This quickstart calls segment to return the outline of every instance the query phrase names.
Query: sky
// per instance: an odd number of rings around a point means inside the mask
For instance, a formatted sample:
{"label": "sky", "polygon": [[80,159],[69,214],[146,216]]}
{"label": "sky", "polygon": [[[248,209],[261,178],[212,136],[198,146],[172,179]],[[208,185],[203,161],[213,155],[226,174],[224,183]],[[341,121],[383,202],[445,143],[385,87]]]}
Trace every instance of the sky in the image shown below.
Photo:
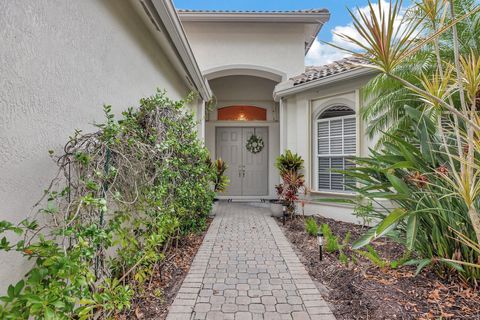
{"label": "sky", "polygon": [[[368,0],[173,0],[178,9],[199,9],[222,10],[289,10],[327,8],[330,12],[331,16],[329,22],[324,25],[317,38],[305,59],[305,65],[322,65],[340,59],[348,54],[321,42],[323,41],[341,45],[347,45],[339,37],[334,35],[333,32],[349,34],[354,36],[356,32],[351,23],[352,20],[348,12],[347,8],[365,10],[368,3]],[[373,0],[372,3],[375,4],[381,1],[386,4],[385,0]],[[408,4],[408,1],[403,2]]]}

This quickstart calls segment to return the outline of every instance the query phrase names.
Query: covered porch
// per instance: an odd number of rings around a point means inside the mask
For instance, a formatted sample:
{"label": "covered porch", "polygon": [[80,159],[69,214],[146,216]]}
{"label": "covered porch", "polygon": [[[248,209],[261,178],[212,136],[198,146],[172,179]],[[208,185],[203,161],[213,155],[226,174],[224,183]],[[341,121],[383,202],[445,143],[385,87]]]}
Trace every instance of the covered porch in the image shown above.
{"label": "covered porch", "polygon": [[276,158],[280,153],[280,139],[279,104],[273,100],[273,93],[275,86],[284,79],[282,74],[259,70],[238,68],[220,71],[213,71],[207,75],[211,89],[216,99],[206,111],[205,120],[205,143],[213,157],[225,160],[228,166],[226,173],[230,180],[229,188],[223,193],[218,198],[240,200],[254,200],[275,198],[275,186],[279,181],[279,176],[274,164]]}

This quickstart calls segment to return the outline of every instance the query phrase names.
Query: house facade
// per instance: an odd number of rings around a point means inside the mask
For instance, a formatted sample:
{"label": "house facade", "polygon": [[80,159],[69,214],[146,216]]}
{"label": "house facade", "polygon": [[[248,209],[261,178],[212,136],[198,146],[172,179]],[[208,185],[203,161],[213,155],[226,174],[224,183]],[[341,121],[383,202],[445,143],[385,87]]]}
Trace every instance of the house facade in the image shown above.
{"label": "house facade", "polygon": [[[94,131],[93,123],[103,120],[102,104],[111,104],[116,113],[136,104],[141,97],[151,95],[156,88],[165,89],[172,99],[178,99],[193,91],[198,92],[198,99],[188,107],[197,117],[199,137],[204,140],[213,157],[221,157],[229,164],[230,188],[220,197],[244,201],[276,198],[275,185],[281,181],[273,161],[288,148],[301,155],[305,161],[305,175],[312,202],[306,205],[305,214],[317,213],[342,220],[353,221],[352,208],[339,205],[314,203],[317,198],[354,196],[343,188],[343,176],[331,172],[330,168],[341,169],[349,165],[348,159],[355,155],[366,155],[370,142],[364,136],[358,111],[362,103],[362,87],[373,75],[369,70],[356,66],[353,60],[348,59],[325,66],[304,68],[304,58],[318,33],[330,16],[327,9],[273,12],[242,12],[176,10],[171,0],[90,0],[57,2],[46,1],[7,1],[0,4],[0,142],[2,146],[0,153],[0,220],[19,222],[27,216],[49,182],[56,173],[56,166],[49,157],[48,150],[60,151],[75,129]],[[20,276],[28,267],[21,255],[1,252],[0,292]],[[246,146],[252,136],[260,138],[264,147],[257,152],[250,152]]]}
{"label": "house facade", "polygon": [[[362,104],[362,88],[374,74],[370,69],[357,66],[361,62],[353,58],[348,58],[323,66],[305,67],[304,60],[313,41],[330,16],[326,9],[281,12],[205,11],[179,10],[179,16],[202,73],[208,81],[215,100],[206,111],[202,129],[206,145],[214,157],[222,157],[229,166],[227,173],[230,179],[230,186],[220,198],[248,201],[254,199],[271,199],[276,197],[275,186],[281,180],[273,163],[279,154],[288,149],[301,155],[305,162],[304,174],[309,194],[303,211],[307,214],[317,213],[334,218],[349,221],[356,221],[351,206],[339,204],[327,204],[316,200],[328,197],[348,198],[354,196],[344,185],[344,175],[331,172],[331,169],[344,169],[351,165],[350,159],[355,156],[366,155],[371,144],[363,133],[363,125],[358,112]],[[257,153],[249,152],[247,144],[252,135],[261,137],[265,149]]]}

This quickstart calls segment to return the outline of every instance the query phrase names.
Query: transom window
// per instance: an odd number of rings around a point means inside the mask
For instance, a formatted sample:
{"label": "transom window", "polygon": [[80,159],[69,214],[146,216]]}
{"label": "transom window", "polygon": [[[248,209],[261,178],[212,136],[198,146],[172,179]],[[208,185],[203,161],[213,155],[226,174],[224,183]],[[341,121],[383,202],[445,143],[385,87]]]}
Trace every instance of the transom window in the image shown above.
{"label": "transom window", "polygon": [[217,120],[223,120],[244,121],[267,121],[267,113],[266,109],[254,106],[236,105],[234,106],[230,106],[219,108],[217,112]]}
{"label": "transom window", "polygon": [[350,178],[340,173],[332,172],[332,170],[344,170],[354,166],[352,159],[356,154],[356,120],[355,113],[350,107],[339,105],[328,108],[316,119],[316,149],[317,187],[318,191],[339,191],[341,192],[350,191],[345,185],[355,182]]}

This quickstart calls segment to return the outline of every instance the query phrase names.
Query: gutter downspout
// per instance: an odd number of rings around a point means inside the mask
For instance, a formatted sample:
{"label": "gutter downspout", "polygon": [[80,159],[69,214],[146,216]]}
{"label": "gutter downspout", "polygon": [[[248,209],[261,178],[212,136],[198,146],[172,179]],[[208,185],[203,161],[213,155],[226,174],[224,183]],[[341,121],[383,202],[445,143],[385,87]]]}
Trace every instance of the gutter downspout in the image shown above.
{"label": "gutter downspout", "polygon": [[280,127],[279,125],[280,141],[280,147],[279,149],[281,155],[284,152],[285,148],[285,139],[284,135],[285,131],[285,117],[284,102],[284,98],[280,98],[279,101],[279,121]]}

